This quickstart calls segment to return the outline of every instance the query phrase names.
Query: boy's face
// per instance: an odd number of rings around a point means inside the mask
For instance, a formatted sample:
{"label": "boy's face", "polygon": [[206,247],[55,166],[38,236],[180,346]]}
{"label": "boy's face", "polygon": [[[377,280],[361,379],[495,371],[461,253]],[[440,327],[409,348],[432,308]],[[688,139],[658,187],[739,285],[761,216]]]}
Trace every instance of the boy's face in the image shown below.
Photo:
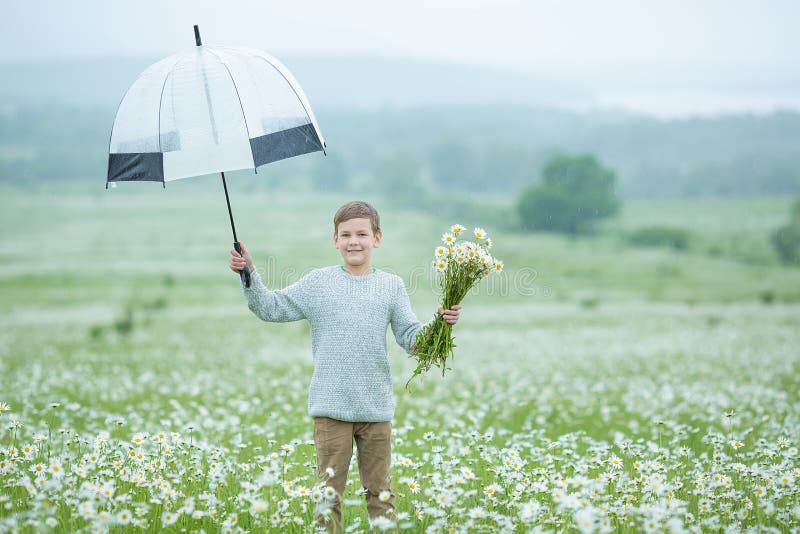
{"label": "boy's face", "polygon": [[378,234],[373,234],[369,218],[356,218],[338,223],[338,231],[333,234],[334,247],[338,249],[346,264],[354,267],[369,266],[371,257],[372,249],[380,246],[382,234],[379,230]]}

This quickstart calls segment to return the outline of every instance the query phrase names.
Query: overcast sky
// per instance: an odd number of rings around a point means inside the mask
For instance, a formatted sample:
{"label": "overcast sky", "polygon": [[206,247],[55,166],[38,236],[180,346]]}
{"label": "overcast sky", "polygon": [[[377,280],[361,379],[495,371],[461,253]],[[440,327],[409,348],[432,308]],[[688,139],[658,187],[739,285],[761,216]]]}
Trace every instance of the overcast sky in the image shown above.
{"label": "overcast sky", "polygon": [[480,1],[472,0],[405,0],[399,2],[339,0],[222,2],[137,0],[133,2],[32,0],[4,3],[0,31],[0,61],[61,57],[164,56],[193,45],[192,25],[199,23],[205,44],[221,44],[262,48],[278,56],[286,54],[398,56],[481,64],[578,81],[614,99],[634,102],[692,94],[694,106],[720,107],[727,100],[765,108],[775,105],[800,105],[800,71],[798,67],[800,0],[673,0],[660,2],[623,0]]}

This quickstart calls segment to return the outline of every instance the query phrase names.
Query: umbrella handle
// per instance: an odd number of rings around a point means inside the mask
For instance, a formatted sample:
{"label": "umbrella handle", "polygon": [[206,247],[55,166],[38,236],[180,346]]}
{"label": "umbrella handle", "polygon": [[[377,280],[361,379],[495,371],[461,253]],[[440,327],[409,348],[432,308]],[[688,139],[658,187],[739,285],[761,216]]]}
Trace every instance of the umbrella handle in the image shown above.
{"label": "umbrella handle", "polygon": [[[246,264],[244,269],[240,271],[240,279],[247,289],[250,287],[250,273],[248,268]],[[236,241],[235,240],[234,245],[235,250],[240,254],[242,253],[240,242]]]}

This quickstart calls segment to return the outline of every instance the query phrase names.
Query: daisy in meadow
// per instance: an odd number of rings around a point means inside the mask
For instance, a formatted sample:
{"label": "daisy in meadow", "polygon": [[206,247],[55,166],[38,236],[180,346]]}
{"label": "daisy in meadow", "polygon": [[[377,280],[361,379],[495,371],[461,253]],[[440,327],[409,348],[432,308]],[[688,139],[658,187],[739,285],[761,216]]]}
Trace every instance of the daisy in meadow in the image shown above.
{"label": "daisy in meadow", "polygon": [[61,461],[60,463],[57,459],[51,460],[51,464],[48,470],[50,474],[54,477],[60,477],[64,475],[63,466],[62,468]]}
{"label": "daisy in meadow", "polygon": [[404,480],[407,485],[412,494],[416,494],[420,492],[420,487],[417,481],[411,478],[407,479]]}
{"label": "daisy in meadow", "polygon": [[162,525],[170,525],[176,523],[179,517],[179,513],[170,511],[167,511],[162,514]]}
{"label": "daisy in meadow", "polygon": [[133,517],[132,513],[127,509],[121,511],[117,513],[116,518],[116,523],[122,525],[126,525],[130,523]]}
{"label": "daisy in meadow", "polygon": [[484,487],[484,493],[488,498],[493,499],[497,494],[502,493],[502,489],[497,483]]}
{"label": "daisy in meadow", "polygon": [[466,467],[462,467],[461,469],[461,473],[464,477],[465,479],[470,480],[475,478],[475,474],[474,473],[470,468]]}
{"label": "daisy in meadow", "polygon": [[473,519],[478,519],[482,518],[486,516],[486,513],[484,509],[480,507],[474,507],[468,511],[468,516]]}

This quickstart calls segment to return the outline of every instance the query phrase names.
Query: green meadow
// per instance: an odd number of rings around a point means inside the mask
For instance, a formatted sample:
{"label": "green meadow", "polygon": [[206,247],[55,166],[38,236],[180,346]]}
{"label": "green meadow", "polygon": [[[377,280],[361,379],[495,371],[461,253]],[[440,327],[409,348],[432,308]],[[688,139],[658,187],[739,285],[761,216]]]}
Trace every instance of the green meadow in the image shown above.
{"label": "green meadow", "polygon": [[[787,220],[791,198],[691,199],[630,202],[592,235],[574,238],[513,230],[513,205],[492,200],[486,221],[475,207],[466,216],[398,209],[389,198],[366,198],[380,211],[385,240],[373,256],[373,265],[404,277],[417,318],[426,322],[437,308],[437,283],[429,264],[441,236],[453,223],[486,228],[505,267],[464,300],[450,372],[434,371],[404,387],[415,365],[387,332],[396,398],[392,477],[400,532],[714,531],[724,529],[787,532],[800,530],[800,269],[781,266],[769,243],[769,233]],[[166,185],[130,184],[91,193],[3,188],[0,233],[0,532],[77,531],[185,531],[312,532],[314,509],[324,498],[315,478],[313,423],[305,411],[312,364],[308,323],[264,324],[247,309],[237,276],[227,267],[232,238],[223,193],[209,177],[202,187],[187,179]],[[248,246],[264,279],[272,289],[287,286],[311,268],[341,263],[331,241],[333,212],[351,197],[232,188],[231,199],[239,239]],[[368,522],[354,457],[342,507],[348,533],[384,528]],[[627,237],[637,228],[665,225],[690,232],[686,249],[632,246]]]}

